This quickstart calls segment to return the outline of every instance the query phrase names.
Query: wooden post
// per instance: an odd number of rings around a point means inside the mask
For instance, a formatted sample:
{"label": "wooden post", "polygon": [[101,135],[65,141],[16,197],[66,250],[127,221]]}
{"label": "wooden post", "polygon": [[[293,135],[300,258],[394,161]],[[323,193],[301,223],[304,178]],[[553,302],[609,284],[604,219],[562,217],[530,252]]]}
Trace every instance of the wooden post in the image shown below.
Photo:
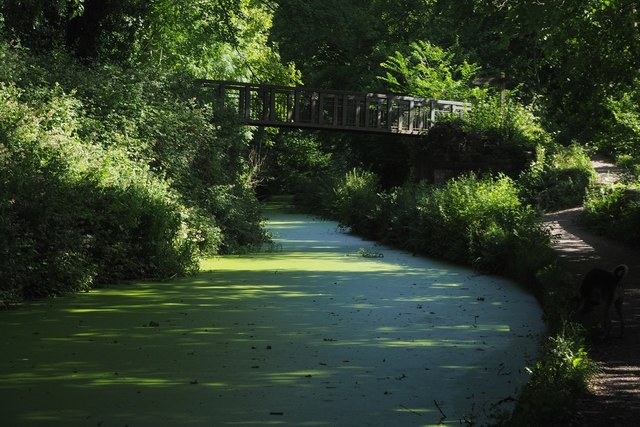
{"label": "wooden post", "polygon": [[342,96],[342,121],[341,125],[343,126],[347,126],[347,113],[348,97],[345,93]]}
{"label": "wooden post", "polygon": [[299,124],[300,120],[300,91],[299,87],[296,87],[294,91],[294,123]]}
{"label": "wooden post", "polygon": [[244,91],[245,106],[244,107],[244,115],[243,115],[246,120],[251,120],[251,91],[249,86],[245,85],[242,90]]}
{"label": "wooden post", "polygon": [[436,100],[430,100],[430,105],[429,120],[427,124],[428,129],[429,128],[433,126],[435,121],[435,116],[436,110],[435,112],[436,106]]}
{"label": "wooden post", "polygon": [[269,94],[269,102],[268,121],[272,123],[276,122],[275,121],[276,113],[275,108],[276,110],[276,95],[275,97],[276,92],[275,88],[270,88],[270,90],[265,92]]}
{"label": "wooden post", "polygon": [[364,128],[367,129],[370,127],[370,110],[369,99],[368,95],[365,95],[365,99],[364,106],[365,110],[364,115]]}
{"label": "wooden post", "polygon": [[322,126],[324,119],[323,115],[324,111],[324,107],[325,103],[324,94],[320,92],[318,92],[319,102],[319,109],[318,124]]}
{"label": "wooden post", "polygon": [[293,106],[292,99],[292,92],[290,91],[288,93],[287,91],[287,96],[286,117],[286,121],[290,123],[291,121],[292,123],[294,109]]}
{"label": "wooden post", "polygon": [[387,103],[386,108],[387,123],[386,124],[387,129],[391,130],[392,128],[393,116],[392,118],[393,108],[393,103],[394,97],[392,96],[387,96],[386,99]]}
{"label": "wooden post", "polygon": [[315,117],[316,107],[318,103],[317,103],[314,95],[318,92],[311,92],[311,97],[310,104],[311,110],[310,123],[318,122],[315,119],[314,121]]}

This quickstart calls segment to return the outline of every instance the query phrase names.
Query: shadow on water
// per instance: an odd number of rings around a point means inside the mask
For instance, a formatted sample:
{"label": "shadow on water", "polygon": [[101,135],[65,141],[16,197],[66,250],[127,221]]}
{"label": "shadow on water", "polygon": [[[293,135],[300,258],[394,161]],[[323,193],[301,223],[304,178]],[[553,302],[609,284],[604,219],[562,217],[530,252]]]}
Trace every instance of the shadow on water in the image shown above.
{"label": "shadow on water", "polygon": [[528,379],[520,370],[535,357],[536,339],[543,329],[535,299],[501,278],[474,275],[471,271],[415,257],[383,247],[375,247],[385,258],[364,258],[357,251],[372,244],[335,231],[335,224],[289,216],[270,221],[281,249],[274,252],[220,258],[204,262],[202,274],[166,283],[135,283],[47,301],[31,303],[20,309],[0,314],[0,399],[4,426],[55,425],[178,425],[434,425],[441,421],[451,425],[473,419],[480,421],[515,395],[517,386]]}

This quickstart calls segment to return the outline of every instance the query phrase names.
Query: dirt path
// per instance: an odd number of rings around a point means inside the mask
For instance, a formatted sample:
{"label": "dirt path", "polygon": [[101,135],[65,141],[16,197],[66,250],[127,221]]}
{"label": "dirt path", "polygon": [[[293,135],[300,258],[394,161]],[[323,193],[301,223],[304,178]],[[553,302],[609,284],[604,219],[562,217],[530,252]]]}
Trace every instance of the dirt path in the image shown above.
{"label": "dirt path", "polygon": [[[638,425],[640,418],[640,252],[606,238],[593,234],[575,222],[583,209],[579,207],[547,214],[545,218],[546,223],[558,238],[555,247],[560,257],[561,264],[579,280],[590,269],[597,266],[609,269],[621,263],[627,264],[630,268],[628,276],[624,280],[625,290],[624,316],[626,324],[625,335],[622,339],[618,337],[617,321],[614,324],[612,338],[602,341],[595,341],[592,345],[592,357],[601,365],[602,371],[593,382],[594,393],[581,399],[577,413],[571,425],[580,426],[631,426]],[[618,179],[620,172],[613,165],[601,160],[595,160],[594,165],[602,182],[612,182]]]}

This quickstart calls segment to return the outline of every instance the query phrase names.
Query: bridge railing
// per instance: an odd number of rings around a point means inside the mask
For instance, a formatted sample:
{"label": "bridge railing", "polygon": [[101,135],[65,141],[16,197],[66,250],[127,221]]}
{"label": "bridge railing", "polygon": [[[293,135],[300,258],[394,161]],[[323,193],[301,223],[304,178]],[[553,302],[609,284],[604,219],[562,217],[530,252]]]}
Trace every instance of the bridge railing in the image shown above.
{"label": "bridge railing", "polygon": [[211,90],[212,100],[216,105],[234,109],[247,124],[254,125],[373,132],[419,135],[424,133],[443,115],[453,115],[462,116],[470,112],[472,106],[468,103],[389,94],[364,93],[319,89],[310,89],[303,86],[293,87],[212,80],[198,80],[206,89]]}

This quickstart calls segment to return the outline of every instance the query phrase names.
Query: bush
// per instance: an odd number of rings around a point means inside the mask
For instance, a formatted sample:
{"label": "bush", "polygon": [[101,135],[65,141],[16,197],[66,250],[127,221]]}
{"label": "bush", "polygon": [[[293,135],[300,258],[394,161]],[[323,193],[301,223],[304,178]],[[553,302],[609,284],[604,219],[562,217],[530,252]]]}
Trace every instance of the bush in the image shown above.
{"label": "bush", "polygon": [[24,297],[36,297],[86,289],[101,283],[136,278],[168,277],[196,271],[201,254],[235,251],[247,245],[259,244],[266,239],[257,202],[251,186],[250,171],[244,159],[249,146],[250,133],[226,114],[214,116],[209,109],[181,96],[171,78],[144,71],[128,72],[112,67],[87,68],[58,53],[48,58],[31,56],[0,43],[0,76],[18,83],[0,83],[0,288],[0,306]]}
{"label": "bush", "polygon": [[539,217],[533,209],[522,205],[518,197],[518,190],[513,180],[503,175],[481,179],[471,174],[451,180],[441,187],[424,183],[406,185],[388,192],[378,193],[375,175],[354,169],[336,189],[335,211],[341,223],[350,226],[354,232],[394,244],[408,250],[473,266],[481,271],[503,273],[522,278],[532,277],[536,271],[553,260],[549,233],[541,227]]}
{"label": "bush", "polygon": [[640,180],[640,149],[635,155],[631,154],[621,154],[616,157],[616,165],[620,167],[625,169],[628,174],[636,180]]}
{"label": "bush", "polygon": [[472,113],[465,116],[463,122],[463,127],[466,132],[477,137],[487,145],[514,149],[521,153],[534,150],[537,145],[548,145],[550,141],[550,136],[541,126],[537,117],[528,109],[519,103],[514,94],[506,92],[503,101],[499,95],[485,96],[476,100],[473,104]]}
{"label": "bush", "polygon": [[480,179],[471,174],[447,182],[444,186],[435,188],[417,201],[420,214],[419,220],[422,227],[427,233],[423,234],[426,252],[436,256],[472,265],[479,270],[489,272],[501,272],[525,278],[550,260],[550,237],[541,227],[535,212],[520,202],[515,184],[511,179],[503,175],[493,178]]}
{"label": "bush", "polygon": [[581,205],[589,185],[594,182],[596,174],[589,158],[581,147],[574,145],[570,147],[550,146],[551,151],[540,145],[536,149],[536,159],[526,171],[522,173],[518,180],[521,196],[524,200],[545,210],[557,210]]}
{"label": "bush", "polygon": [[587,226],[600,233],[624,242],[636,245],[640,242],[640,183],[617,184],[606,186],[595,186],[590,189],[585,200],[582,220]]}
{"label": "bush", "polygon": [[637,101],[640,94],[640,79],[636,79],[629,89],[615,96],[610,96],[605,101],[605,105],[610,115],[603,117],[604,121],[601,125],[604,131],[597,136],[596,145],[601,151],[615,155],[630,155],[636,158],[640,158],[640,107]]}
{"label": "bush", "polygon": [[122,150],[114,149],[108,150],[82,143],[75,135],[74,120],[79,108],[74,99],[59,92],[53,92],[51,101],[36,111],[20,102],[21,92],[13,86],[0,85],[0,215],[2,263],[0,281],[5,292],[24,297],[37,297],[87,289],[96,283],[138,277],[161,277],[191,271],[197,267],[191,229],[179,217],[185,209],[167,185],[150,174],[148,169],[132,162]]}
{"label": "bush", "polygon": [[376,175],[370,172],[355,168],[346,174],[344,180],[334,189],[335,195],[333,206],[333,214],[338,221],[343,225],[350,226],[353,232],[359,234],[369,237],[375,237],[375,231],[377,227],[376,218],[376,213],[380,208],[380,198],[377,192],[377,179]]}
{"label": "bush", "polygon": [[[212,218],[219,231],[213,234],[210,242],[206,226],[200,234],[202,248],[209,248],[211,253],[226,252],[245,245],[258,245],[266,238],[260,224],[257,201],[253,192],[249,166],[246,160],[249,156],[251,134],[246,126],[242,126],[234,115],[223,111],[214,113],[210,106],[197,104],[194,97],[199,92],[190,85],[185,85],[183,80],[192,81],[190,76],[163,74],[151,69],[124,70],[114,65],[87,67],[61,53],[54,53],[52,57],[35,56],[0,44],[0,51],[7,59],[7,66],[18,72],[12,77],[23,90],[20,100],[37,111],[38,105],[48,105],[52,99],[51,88],[58,87],[59,93],[65,93],[78,105],[73,114],[73,128],[82,144],[98,145],[106,149],[117,148],[126,153],[128,158],[135,163],[150,168],[150,173],[165,181],[176,191],[181,203],[190,209],[190,217]],[[230,202],[234,199],[244,206],[237,210]],[[238,232],[237,227],[244,228],[245,232]]]}
{"label": "bush", "polygon": [[519,404],[514,412],[510,421],[506,424],[516,426],[536,426],[552,424],[557,425],[570,420],[575,409],[576,396],[587,392],[589,381],[597,371],[597,366],[588,356],[582,327],[574,323],[565,323],[558,333],[547,338],[542,350],[542,356],[536,363],[533,369],[529,369],[531,378],[520,395]]}

